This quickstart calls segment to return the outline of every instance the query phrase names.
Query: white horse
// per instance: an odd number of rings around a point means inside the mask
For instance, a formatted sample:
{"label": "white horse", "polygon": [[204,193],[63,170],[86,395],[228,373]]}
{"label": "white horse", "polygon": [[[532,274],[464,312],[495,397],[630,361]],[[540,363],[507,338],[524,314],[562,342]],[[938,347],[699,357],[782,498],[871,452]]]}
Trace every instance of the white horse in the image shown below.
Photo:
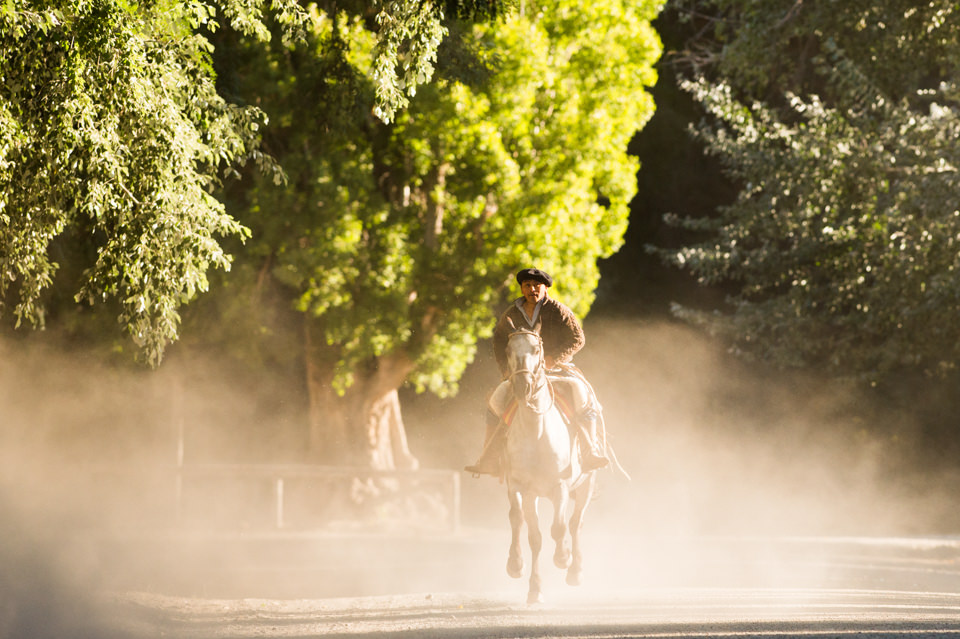
{"label": "white horse", "polygon": [[[507,355],[510,371],[509,379],[518,406],[507,431],[505,475],[510,506],[509,517],[512,529],[512,538],[507,564],[507,572],[511,577],[520,578],[523,573],[523,559],[520,547],[520,534],[526,522],[531,553],[531,570],[527,603],[537,603],[543,600],[539,563],[542,540],[538,515],[538,499],[543,496],[553,502],[554,512],[551,534],[556,544],[553,560],[557,567],[567,570],[566,580],[569,585],[579,585],[582,577],[582,560],[580,536],[583,515],[592,495],[595,482],[595,472],[583,473],[573,443],[573,437],[555,400],[554,390],[546,375],[542,341],[537,331],[518,330],[510,334],[507,344]],[[566,514],[572,494],[574,507],[568,523]],[[576,403],[588,401],[585,396],[572,398]]]}

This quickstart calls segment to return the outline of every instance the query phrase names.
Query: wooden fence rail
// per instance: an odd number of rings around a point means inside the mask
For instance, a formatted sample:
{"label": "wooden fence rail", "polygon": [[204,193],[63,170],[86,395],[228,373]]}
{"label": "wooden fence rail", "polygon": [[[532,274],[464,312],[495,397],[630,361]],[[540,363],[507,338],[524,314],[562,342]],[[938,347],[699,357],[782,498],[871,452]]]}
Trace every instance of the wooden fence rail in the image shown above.
{"label": "wooden fence rail", "polygon": [[140,467],[125,465],[99,465],[86,469],[84,475],[96,483],[101,491],[116,490],[148,482],[152,487],[150,495],[172,492],[172,515],[178,526],[187,523],[190,498],[201,491],[201,486],[207,484],[206,493],[215,495],[219,488],[229,493],[251,483],[268,484],[271,492],[270,519],[274,529],[287,529],[298,525],[290,521],[289,488],[295,483],[303,493],[312,482],[317,501],[324,498],[324,490],[315,487],[324,484],[344,486],[352,482],[376,482],[386,494],[408,500],[419,495],[430,495],[443,503],[443,526],[454,532],[461,528],[461,496],[460,475],[457,471],[436,469],[398,470],[380,470],[361,467],[326,466],[306,464],[215,464],[211,463]]}

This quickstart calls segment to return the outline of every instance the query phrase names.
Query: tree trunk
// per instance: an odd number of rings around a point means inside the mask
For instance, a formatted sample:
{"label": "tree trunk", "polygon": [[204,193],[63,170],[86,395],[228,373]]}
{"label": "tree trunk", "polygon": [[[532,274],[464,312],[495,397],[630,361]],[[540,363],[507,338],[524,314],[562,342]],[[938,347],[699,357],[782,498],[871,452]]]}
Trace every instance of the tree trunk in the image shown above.
{"label": "tree trunk", "polygon": [[356,371],[353,384],[340,396],[333,387],[338,359],[337,347],[327,345],[313,320],[307,317],[305,330],[307,383],[309,398],[310,440],[310,457],[317,462],[335,465],[350,465],[385,470],[418,468],[418,461],[409,451],[397,390],[412,369],[412,362],[402,353],[376,358],[365,371]]}

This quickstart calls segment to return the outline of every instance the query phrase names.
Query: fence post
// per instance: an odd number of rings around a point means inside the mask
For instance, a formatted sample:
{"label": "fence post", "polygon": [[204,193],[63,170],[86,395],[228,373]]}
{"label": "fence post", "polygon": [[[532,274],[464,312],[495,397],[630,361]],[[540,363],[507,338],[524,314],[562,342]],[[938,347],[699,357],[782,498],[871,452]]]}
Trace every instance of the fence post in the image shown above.
{"label": "fence post", "polygon": [[182,388],[178,379],[174,379],[172,386],[173,399],[171,403],[173,407],[173,416],[176,426],[176,459],[175,484],[174,488],[175,494],[175,520],[177,525],[181,525],[184,519],[183,506],[184,478],[185,446],[185,421],[182,402]]}
{"label": "fence post", "polygon": [[275,483],[275,523],[277,529],[282,529],[284,525],[284,480],[282,476],[278,476]]}
{"label": "fence post", "polygon": [[455,470],[452,474],[452,489],[451,526],[454,533],[459,533],[461,524],[461,498],[460,473]]}

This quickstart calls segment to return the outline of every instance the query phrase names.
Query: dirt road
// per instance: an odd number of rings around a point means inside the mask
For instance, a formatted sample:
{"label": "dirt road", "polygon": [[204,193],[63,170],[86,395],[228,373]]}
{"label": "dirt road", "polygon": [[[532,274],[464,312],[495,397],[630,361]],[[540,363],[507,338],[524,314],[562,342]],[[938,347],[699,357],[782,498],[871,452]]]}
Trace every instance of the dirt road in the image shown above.
{"label": "dirt road", "polygon": [[[565,587],[559,570],[544,565],[548,603],[529,606],[524,603],[526,580],[507,580],[498,560],[487,575],[480,566],[491,562],[478,544],[466,544],[461,554],[435,554],[448,568],[426,581],[412,579],[410,563],[376,567],[383,578],[378,587],[403,594],[343,596],[228,597],[160,594],[141,590],[116,591],[108,596],[101,609],[111,631],[122,637],[167,637],[177,639],[315,637],[508,638],[735,637],[960,636],[960,542],[953,539],[777,539],[715,538],[680,541],[620,540],[619,544],[632,544],[637,552],[602,554],[602,547],[615,545],[612,539],[598,540],[591,582],[580,588]],[[457,582],[475,590],[450,590]],[[385,555],[367,554],[381,563]],[[245,592],[256,592],[250,580]],[[437,589],[413,591],[433,584]],[[262,594],[271,589],[262,581]]]}
{"label": "dirt road", "polygon": [[761,637],[843,636],[960,636],[960,594],[846,590],[668,589],[566,599],[549,605],[521,606],[509,595],[446,594],[389,596],[319,600],[199,600],[128,594],[115,601],[126,632],[133,636],[192,638],[310,637],[403,637],[464,639],[497,637],[534,638],[548,637],[585,638],[742,636]]}

